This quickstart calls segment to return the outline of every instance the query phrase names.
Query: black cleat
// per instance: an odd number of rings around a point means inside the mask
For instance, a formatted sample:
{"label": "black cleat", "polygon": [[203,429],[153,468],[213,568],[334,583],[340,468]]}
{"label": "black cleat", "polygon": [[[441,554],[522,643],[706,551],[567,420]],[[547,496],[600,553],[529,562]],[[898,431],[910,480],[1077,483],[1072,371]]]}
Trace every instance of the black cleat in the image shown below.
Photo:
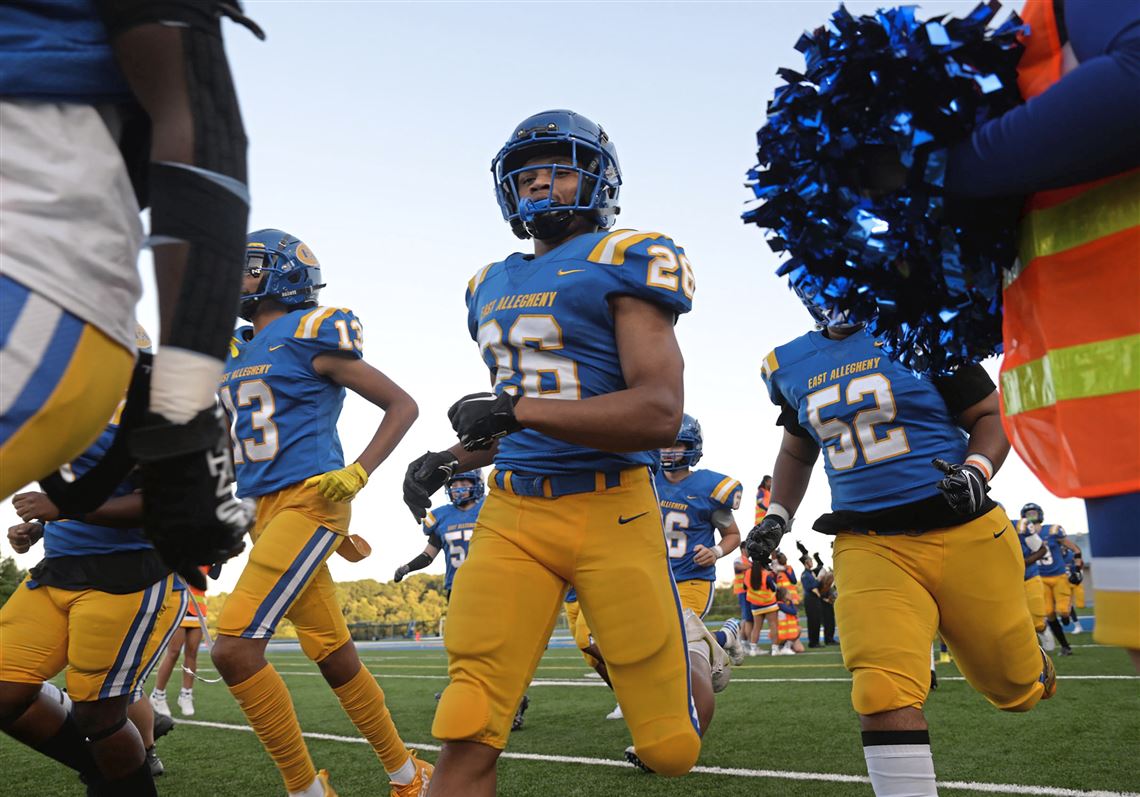
{"label": "black cleat", "polygon": [[154,712],[153,735],[156,741],[170,732],[176,726],[173,720],[169,715],[164,715],[158,712]]}
{"label": "black cleat", "polygon": [[935,670],[932,669],[930,672],[930,690],[932,691],[938,689],[938,681],[937,676]]}
{"label": "black cleat", "polygon": [[1073,652],[1070,646],[1063,646],[1061,649],[1060,654],[1062,657],[1069,656],[1073,655]]}
{"label": "black cleat", "polygon": [[524,694],[519,704],[513,720],[511,730],[516,731],[521,730],[524,726],[525,721],[524,716],[529,706],[529,700],[528,696]]}
{"label": "black cleat", "polygon": [[625,757],[627,762],[646,773],[653,774],[655,771],[648,767],[639,757],[635,752],[635,748],[631,745],[625,749]]}
{"label": "black cleat", "polygon": [[145,751],[147,764],[153,777],[157,777],[163,775],[164,771],[164,765],[157,753],[153,745]]}

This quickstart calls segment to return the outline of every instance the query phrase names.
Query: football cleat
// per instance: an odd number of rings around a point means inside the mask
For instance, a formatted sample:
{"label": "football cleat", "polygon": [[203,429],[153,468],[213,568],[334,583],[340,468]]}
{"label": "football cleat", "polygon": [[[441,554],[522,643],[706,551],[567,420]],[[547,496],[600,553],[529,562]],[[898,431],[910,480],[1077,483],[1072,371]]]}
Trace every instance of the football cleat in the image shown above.
{"label": "football cleat", "polygon": [[152,777],[162,776],[165,770],[163,763],[157,754],[153,745],[145,750],[146,763],[150,770]]}
{"label": "football cleat", "polygon": [[1042,699],[1049,699],[1056,693],[1057,683],[1057,678],[1055,668],[1050,657],[1043,650],[1041,651],[1043,667],[1039,680],[1043,685],[1044,689]]}
{"label": "football cleat", "polygon": [[636,753],[634,746],[631,745],[625,749],[625,757],[626,761],[644,772],[652,774],[655,772],[643,762]]}
{"label": "football cleat", "polygon": [[1070,646],[1066,645],[1061,647],[1060,656],[1064,657],[1073,655],[1073,652]]}
{"label": "football cleat", "polygon": [[606,720],[620,720],[624,719],[624,715],[621,707],[619,703],[610,713],[606,715]]}
{"label": "football cleat", "polygon": [[156,689],[150,694],[149,698],[152,708],[157,713],[169,717],[173,716],[167,701],[165,691],[160,691]]}
{"label": "football cleat", "polygon": [[[327,770],[321,768],[317,775],[317,783],[323,788],[322,797],[337,797],[337,793],[331,785],[330,776]],[[394,791],[392,795],[396,795]]]}
{"label": "football cleat", "polygon": [[529,706],[529,697],[524,694],[517,708],[516,713],[512,721],[511,731],[516,731],[521,730],[524,726],[525,721],[524,716]]}
{"label": "football cleat", "polygon": [[712,686],[714,693],[719,693],[726,688],[731,678],[731,669],[727,654],[698,616],[692,609],[685,609],[683,613],[685,621],[685,630],[690,650],[696,650],[702,656],[707,645],[711,674]]}
{"label": "football cleat", "polygon": [[435,768],[432,764],[417,758],[415,750],[408,750],[415,769],[415,775],[412,781],[407,784],[390,783],[390,797],[426,797],[429,784]]}
{"label": "football cleat", "polygon": [[1078,634],[1083,633],[1084,629],[1079,620],[1074,623],[1073,627],[1069,633],[1074,634]]}
{"label": "football cleat", "polygon": [[193,716],[195,712],[193,693],[185,690],[181,690],[177,702],[179,708],[182,715],[188,717]]}
{"label": "football cleat", "polygon": [[169,733],[176,725],[170,715],[154,711],[153,714],[153,737],[156,741]]}
{"label": "football cleat", "polygon": [[939,685],[937,675],[935,670],[931,668],[930,673],[930,682],[929,687],[930,691],[937,690]]}
{"label": "football cleat", "polygon": [[737,666],[743,663],[745,655],[744,643],[740,640],[739,633],[739,623],[733,618],[723,624],[722,629],[728,639],[723,647],[729,658],[732,665]]}

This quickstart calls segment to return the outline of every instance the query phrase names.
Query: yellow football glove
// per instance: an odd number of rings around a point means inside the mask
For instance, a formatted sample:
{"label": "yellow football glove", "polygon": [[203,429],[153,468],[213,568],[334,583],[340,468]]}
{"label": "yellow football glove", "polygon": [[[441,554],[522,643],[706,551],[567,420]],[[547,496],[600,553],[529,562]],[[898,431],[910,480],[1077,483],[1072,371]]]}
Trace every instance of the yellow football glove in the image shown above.
{"label": "yellow football glove", "polygon": [[359,462],[355,462],[348,466],[311,477],[305,481],[304,486],[316,486],[317,491],[324,497],[335,502],[346,502],[352,500],[355,496],[366,484],[369,476]]}

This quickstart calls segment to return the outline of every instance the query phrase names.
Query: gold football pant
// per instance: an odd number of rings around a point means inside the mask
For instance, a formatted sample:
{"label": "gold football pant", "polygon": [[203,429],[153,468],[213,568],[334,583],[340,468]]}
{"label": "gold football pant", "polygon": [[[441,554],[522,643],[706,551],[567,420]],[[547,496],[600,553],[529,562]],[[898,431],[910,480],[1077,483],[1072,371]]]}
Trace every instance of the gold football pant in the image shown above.
{"label": "gold football pant", "polygon": [[68,590],[47,586],[30,587],[26,578],[0,610],[0,681],[33,684],[49,680],[66,668],[67,693],[77,702],[88,702],[131,694],[147,677],[180,622],[189,599],[188,591],[175,589],[174,576],[168,576],[141,591],[124,594],[112,594],[93,589]]}
{"label": "gold football pant", "polygon": [[1071,604],[1072,586],[1066,574],[1051,576],[1041,576],[1043,587],[1045,612],[1047,616],[1055,615],[1059,618],[1067,617]]}
{"label": "gold football pant", "polygon": [[680,607],[669,566],[659,508],[647,468],[623,470],[618,486],[554,498],[520,496],[494,485],[479,515],[466,562],[455,577],[446,638],[450,680],[436,711],[432,732],[439,739],[475,741],[500,749],[505,746],[514,712],[542,656],[568,582],[576,588],[581,609],[601,651],[640,759],[661,775],[680,775],[691,769],[699,753],[700,742],[689,684],[689,662]]}
{"label": "gold football pant", "polygon": [[591,635],[590,630],[581,612],[578,601],[564,603],[569,628],[576,644],[588,666],[595,669],[599,662],[595,657],[584,650],[591,644]]}
{"label": "gold football pant", "polygon": [[1000,710],[1029,711],[1042,696],[1042,658],[1024,593],[1024,565],[1017,536],[1000,506],[985,516],[959,526],[929,531],[920,535],[880,535],[841,533],[835,543],[835,572],[839,595],[835,609],[845,666],[853,673],[852,702],[857,713],[870,715],[905,707],[922,707],[929,689],[930,644],[937,631],[947,644],[966,680]]}
{"label": "gold football pant", "polygon": [[683,609],[692,609],[702,620],[711,608],[714,596],[714,581],[691,579],[677,582],[677,589]]}
{"label": "gold football pant", "polygon": [[283,616],[295,625],[302,649],[311,660],[319,662],[351,639],[336,596],[335,585],[325,562],[345,538],[350,518],[350,505],[326,500],[313,488],[300,483],[258,499],[256,521],[251,533],[254,544],[247,563],[232,593],[227,598],[219,615],[218,630],[219,635],[252,638],[271,638]]}
{"label": "gold football pant", "polygon": [[1044,632],[1046,625],[1045,596],[1044,587],[1040,576],[1034,576],[1024,581],[1025,590],[1028,607],[1033,620],[1036,632],[1040,633]]}

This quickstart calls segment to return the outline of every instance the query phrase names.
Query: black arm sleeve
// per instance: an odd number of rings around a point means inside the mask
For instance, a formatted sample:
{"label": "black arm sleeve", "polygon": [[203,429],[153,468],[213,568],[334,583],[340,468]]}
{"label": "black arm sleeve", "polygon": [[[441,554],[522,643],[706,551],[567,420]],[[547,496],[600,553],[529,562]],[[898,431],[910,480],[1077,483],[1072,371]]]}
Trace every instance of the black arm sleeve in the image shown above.
{"label": "black arm sleeve", "polygon": [[952,417],[956,417],[967,409],[990,395],[997,388],[981,365],[973,365],[960,368],[948,376],[934,378],[934,385],[942,397]]}
{"label": "black arm sleeve", "polygon": [[442,550],[444,546],[443,542],[436,532],[432,532],[428,537],[428,544],[434,547],[438,550]]}
{"label": "black arm sleeve", "polygon": [[780,414],[776,422],[776,424],[795,436],[804,438],[811,439],[811,434],[800,425],[798,418],[798,412],[782,400],[780,403]]}
{"label": "black arm sleeve", "polygon": [[434,558],[425,553],[421,553],[406,564],[409,571],[418,571],[428,566],[433,560]]}

